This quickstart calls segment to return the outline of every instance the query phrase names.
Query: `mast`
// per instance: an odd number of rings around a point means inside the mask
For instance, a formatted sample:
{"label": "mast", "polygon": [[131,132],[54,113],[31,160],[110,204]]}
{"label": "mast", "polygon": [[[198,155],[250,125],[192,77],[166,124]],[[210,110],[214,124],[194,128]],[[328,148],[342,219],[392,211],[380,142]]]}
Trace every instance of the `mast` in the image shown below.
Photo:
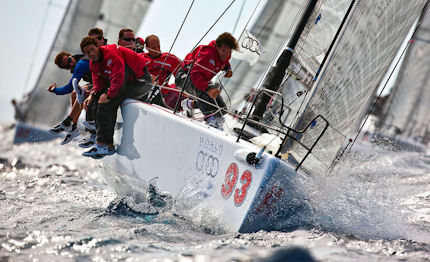
{"label": "mast", "polygon": [[[281,83],[285,75],[290,62],[293,55],[294,49],[309,19],[318,0],[309,0],[308,4],[300,20],[298,25],[295,30],[292,37],[284,50],[278,59],[275,66],[272,69],[268,75],[263,85],[263,88],[274,91],[276,91]],[[254,111],[251,117],[256,120],[261,119],[265,111],[266,107],[270,100],[270,96],[266,94],[263,94],[260,99],[257,103]]]}

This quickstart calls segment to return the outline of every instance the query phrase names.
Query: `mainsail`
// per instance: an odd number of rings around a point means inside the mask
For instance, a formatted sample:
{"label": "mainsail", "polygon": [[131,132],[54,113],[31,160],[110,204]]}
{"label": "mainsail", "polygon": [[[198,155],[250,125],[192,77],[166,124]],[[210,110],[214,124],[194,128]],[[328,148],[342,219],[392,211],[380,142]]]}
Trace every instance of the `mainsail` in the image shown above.
{"label": "mainsail", "polygon": [[430,119],[429,109],[430,99],[430,57],[426,54],[430,54],[430,13],[427,9],[415,33],[412,38],[409,46],[396,83],[390,95],[389,101],[386,112],[384,114],[384,119],[382,127],[382,131],[388,135],[400,135],[404,137],[410,137],[421,141],[426,133]]}
{"label": "mainsail", "polygon": [[[316,116],[320,115],[327,119],[329,127],[317,144],[313,149],[312,153],[303,164],[303,167],[310,171],[317,172],[323,172],[329,167],[336,157],[342,145],[346,145],[348,140],[355,133],[362,119],[360,117],[366,109],[372,94],[379,84],[383,76],[397,52],[404,38],[414,22],[418,17],[426,1],[422,0],[413,1],[391,0],[383,1],[356,1],[325,65],[322,70],[318,79],[313,88],[312,93],[308,98],[307,105],[303,111],[302,117],[296,122],[296,128],[301,129],[313,120]],[[297,137],[304,144],[311,147],[325,126],[325,122],[318,119],[301,138]],[[286,142],[282,152],[290,152],[299,162],[306,153],[302,146],[297,143],[290,144]]]}
{"label": "mainsail", "polygon": [[129,27],[136,30],[142,20],[145,13],[149,6],[150,1],[133,0],[124,0],[120,1],[108,0],[93,0],[89,1],[77,0],[70,0],[64,17],[37,82],[30,94],[28,105],[25,113],[24,120],[27,124],[34,125],[50,126],[62,120],[70,106],[69,100],[69,96],[56,96],[46,91],[46,89],[51,83],[55,82],[59,85],[66,84],[69,80],[71,76],[68,71],[59,69],[53,62],[55,57],[59,52],[64,50],[74,54],[81,53],[79,46],[82,38],[86,36],[89,29],[96,26],[102,28],[105,32],[105,37],[112,43],[116,43],[120,28]]}

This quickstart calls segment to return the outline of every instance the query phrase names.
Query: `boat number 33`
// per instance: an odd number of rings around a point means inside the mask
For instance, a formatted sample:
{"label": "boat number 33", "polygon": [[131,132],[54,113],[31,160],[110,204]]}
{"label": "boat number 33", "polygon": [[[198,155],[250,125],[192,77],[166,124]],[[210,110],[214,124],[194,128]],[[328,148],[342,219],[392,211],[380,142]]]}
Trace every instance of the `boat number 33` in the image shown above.
{"label": "boat number 33", "polygon": [[241,205],[246,197],[247,193],[252,181],[252,173],[248,170],[247,170],[241,174],[240,179],[241,186],[236,186],[238,178],[239,172],[237,164],[231,163],[226,172],[225,181],[221,188],[221,194],[224,199],[228,199],[232,194],[234,189],[234,202],[237,206]]}

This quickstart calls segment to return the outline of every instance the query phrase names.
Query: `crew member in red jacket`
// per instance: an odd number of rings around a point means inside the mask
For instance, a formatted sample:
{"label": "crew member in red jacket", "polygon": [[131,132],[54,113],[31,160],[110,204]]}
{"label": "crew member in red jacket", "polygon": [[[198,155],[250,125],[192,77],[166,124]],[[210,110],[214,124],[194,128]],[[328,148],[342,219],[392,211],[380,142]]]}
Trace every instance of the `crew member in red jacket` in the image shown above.
{"label": "crew member in red jacket", "polygon": [[98,99],[98,106],[96,119],[97,133],[96,145],[88,151],[83,153],[84,156],[89,156],[95,158],[101,158],[107,155],[113,154],[115,151],[113,144],[114,125],[116,121],[118,108],[124,99],[129,98],[133,98],[142,100],[149,91],[151,87],[151,78],[146,66],[146,59],[132,50],[114,45],[109,45],[97,47],[96,39],[89,37],[85,37],[81,42],[81,48],[84,53],[90,60],[90,68],[92,73],[93,83],[93,89],[89,96],[84,103],[85,108],[91,103],[92,99]]}
{"label": "crew member in red jacket", "polygon": [[[231,34],[226,32],[218,36],[216,40],[209,43],[209,45],[200,45],[185,57],[181,68],[176,77],[176,84],[178,88],[183,88],[187,92],[213,104],[216,104],[220,107],[225,107],[225,103],[219,95],[221,91],[217,85],[209,83],[215,75],[222,70],[226,71],[225,77],[229,78],[233,75],[229,61],[233,49],[237,51],[238,45],[236,40]],[[192,116],[192,108],[198,107],[205,116],[205,120],[208,124],[217,128],[222,129],[221,125],[223,121],[222,112],[214,113],[219,109],[204,102],[191,101],[190,99],[184,99],[181,104],[188,116]]]}
{"label": "crew member in red jacket", "polygon": [[[159,38],[155,35],[148,35],[145,40],[146,48],[149,52],[142,55],[147,59],[147,63],[148,70],[152,76],[156,84],[172,88],[176,88],[175,84],[168,85],[168,83],[171,75],[175,76],[180,68],[181,60],[174,55],[170,53],[162,53],[160,49],[160,43]],[[171,90],[165,89],[160,89],[163,95],[166,103],[169,107],[173,108],[178,97],[179,92]]]}

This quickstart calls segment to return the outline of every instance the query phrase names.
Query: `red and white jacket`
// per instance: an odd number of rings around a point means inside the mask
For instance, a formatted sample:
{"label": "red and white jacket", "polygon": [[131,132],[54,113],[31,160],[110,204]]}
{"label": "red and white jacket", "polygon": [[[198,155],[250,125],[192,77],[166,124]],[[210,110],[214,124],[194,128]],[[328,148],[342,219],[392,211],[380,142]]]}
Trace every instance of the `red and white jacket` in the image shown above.
{"label": "red and white jacket", "polygon": [[[93,92],[95,93],[108,88],[107,97],[112,98],[116,97],[124,82],[125,74],[125,65],[127,65],[133,70],[134,74],[128,77],[128,82],[134,79],[143,77],[145,73],[144,68],[147,63],[146,58],[127,48],[122,47],[118,47],[114,44],[103,46],[99,47],[101,52],[99,61],[90,61],[90,69],[92,73],[93,83]],[[110,82],[110,86],[107,85],[106,81]]]}
{"label": "red and white jacket", "polygon": [[[174,55],[167,53],[163,53],[159,56],[155,58],[150,57],[148,53],[144,53],[140,55],[142,55],[146,58],[147,62],[147,67],[150,74],[158,77],[157,84],[162,85],[168,76],[171,74],[175,76],[180,67],[182,61]],[[170,90],[165,89],[161,89],[162,93],[165,94]],[[164,86],[169,86],[169,84],[165,82]]]}
{"label": "red and white jacket", "polygon": [[[219,72],[222,70],[229,70],[231,67],[229,61],[230,57],[223,62],[220,58],[216,50],[215,41],[211,41],[208,45],[200,45],[185,57],[183,64],[184,69],[188,65],[194,64],[190,73],[190,78],[192,82],[196,88],[202,91],[206,91],[210,80]],[[184,70],[187,71],[187,69]]]}

